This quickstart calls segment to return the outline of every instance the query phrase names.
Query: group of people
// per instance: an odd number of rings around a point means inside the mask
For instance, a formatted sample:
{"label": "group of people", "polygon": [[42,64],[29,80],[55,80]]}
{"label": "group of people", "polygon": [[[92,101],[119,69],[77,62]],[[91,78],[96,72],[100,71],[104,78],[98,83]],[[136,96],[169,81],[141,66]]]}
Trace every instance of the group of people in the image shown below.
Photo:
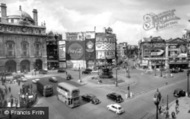
{"label": "group of people", "polygon": [[7,95],[11,93],[11,87],[7,87],[5,84],[0,88],[0,107],[2,107],[6,106],[7,99]]}

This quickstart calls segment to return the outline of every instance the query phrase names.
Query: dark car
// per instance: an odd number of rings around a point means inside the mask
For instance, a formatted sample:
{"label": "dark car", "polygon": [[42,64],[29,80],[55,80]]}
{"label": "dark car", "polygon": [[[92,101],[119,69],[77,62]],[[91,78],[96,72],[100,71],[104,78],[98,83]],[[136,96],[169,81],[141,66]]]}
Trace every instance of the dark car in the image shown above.
{"label": "dark car", "polygon": [[39,74],[47,74],[49,72],[46,70],[41,69],[43,70],[39,70]]}
{"label": "dark car", "polygon": [[92,71],[92,69],[84,69],[86,70],[82,71],[82,74],[90,74]]}
{"label": "dark car", "polygon": [[56,71],[59,73],[65,73],[66,71],[66,69],[64,68],[60,68]]}
{"label": "dark car", "polygon": [[175,89],[173,94],[175,98],[176,97],[182,97],[186,96],[186,91],[182,89]]}
{"label": "dark car", "polygon": [[96,105],[102,102],[100,102],[100,101],[95,95],[91,94],[86,94],[81,96],[83,100],[87,102],[91,102],[91,103]]}
{"label": "dark car", "polygon": [[107,98],[114,101],[118,103],[120,103],[124,101],[121,95],[116,93],[109,93],[108,95],[107,93]]}
{"label": "dark car", "polygon": [[50,82],[54,82],[54,83],[58,82],[58,79],[55,77],[50,77],[49,80]]}
{"label": "dark car", "polygon": [[176,68],[172,68],[174,69],[171,69],[171,73],[178,73],[180,71]]}

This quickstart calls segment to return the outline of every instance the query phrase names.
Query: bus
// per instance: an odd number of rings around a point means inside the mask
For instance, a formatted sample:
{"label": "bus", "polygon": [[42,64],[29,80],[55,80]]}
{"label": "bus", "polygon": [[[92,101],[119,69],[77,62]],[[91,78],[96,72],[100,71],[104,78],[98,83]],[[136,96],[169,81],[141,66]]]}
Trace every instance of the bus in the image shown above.
{"label": "bus", "polygon": [[37,91],[43,96],[47,97],[48,96],[52,96],[54,94],[53,87],[53,86],[46,81],[40,80],[39,81],[38,80],[36,84],[37,86]]}
{"label": "bus", "polygon": [[75,86],[65,82],[60,82],[62,83],[58,83],[57,90],[57,96],[58,100],[64,103],[71,108],[76,107],[80,105],[80,92],[79,88],[78,88]]}

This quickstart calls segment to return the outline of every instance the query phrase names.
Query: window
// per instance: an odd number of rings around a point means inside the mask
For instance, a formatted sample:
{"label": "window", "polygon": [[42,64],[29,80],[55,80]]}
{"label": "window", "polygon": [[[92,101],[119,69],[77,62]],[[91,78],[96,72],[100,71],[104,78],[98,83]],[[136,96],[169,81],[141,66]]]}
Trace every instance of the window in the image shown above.
{"label": "window", "polygon": [[40,43],[36,43],[35,46],[35,51],[36,49],[35,54],[37,56],[41,56],[41,52],[40,51],[41,47]]}
{"label": "window", "polygon": [[14,42],[7,42],[6,46],[7,44],[7,56],[14,56],[14,52],[15,46]]}
{"label": "window", "polygon": [[22,45],[22,56],[28,56],[29,55],[28,50],[29,52],[28,47],[29,49],[29,44],[26,42],[22,42],[21,47]]}

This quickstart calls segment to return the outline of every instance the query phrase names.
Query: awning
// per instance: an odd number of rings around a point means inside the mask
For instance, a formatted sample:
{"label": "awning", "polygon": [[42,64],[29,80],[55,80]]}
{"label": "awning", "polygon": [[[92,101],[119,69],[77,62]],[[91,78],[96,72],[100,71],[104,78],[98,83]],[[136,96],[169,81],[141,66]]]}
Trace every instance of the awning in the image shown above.
{"label": "awning", "polygon": [[188,62],[169,62],[169,64],[188,64]]}

